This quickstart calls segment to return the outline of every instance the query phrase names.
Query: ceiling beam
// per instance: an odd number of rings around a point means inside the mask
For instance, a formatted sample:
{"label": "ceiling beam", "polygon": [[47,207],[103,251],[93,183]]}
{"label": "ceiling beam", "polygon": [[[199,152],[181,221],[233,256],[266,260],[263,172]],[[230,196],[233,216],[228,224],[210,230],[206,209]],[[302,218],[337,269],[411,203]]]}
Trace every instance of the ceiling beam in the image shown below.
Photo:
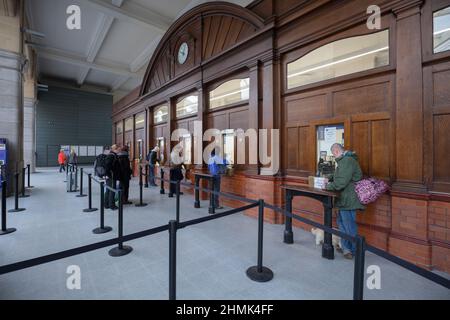
{"label": "ceiling beam", "polygon": [[165,17],[159,13],[143,7],[138,5],[129,3],[127,6],[127,11],[110,3],[100,0],[84,0],[89,4],[106,14],[116,18],[120,20],[127,21],[132,23],[138,25],[148,28],[149,27],[159,30],[161,33],[165,33],[170,26],[173,21],[169,18]]}
{"label": "ceiling beam", "polygon": [[142,79],[144,73],[134,73],[129,71],[128,69],[117,66],[109,66],[87,61],[83,58],[74,56],[68,52],[61,50],[44,46],[38,44],[32,43],[27,43],[30,45],[35,48],[36,48],[38,56],[51,60],[54,60],[67,63],[74,65],[88,68],[96,70],[129,77],[133,78]]}
{"label": "ceiling beam", "polygon": [[[87,57],[86,61],[92,63],[95,59],[104,42],[104,41],[108,34],[114,20],[114,17],[108,16],[102,13],[99,22],[92,38],[89,45],[88,50]],[[89,72],[89,69],[85,69],[80,72],[77,82],[80,86],[83,84]]]}
{"label": "ceiling beam", "polygon": [[144,49],[136,58],[130,65],[130,70],[133,72],[137,72],[143,67],[147,64],[159,43],[162,38],[162,36],[157,36],[152,42],[147,45]]}
{"label": "ceiling beam", "polygon": [[119,7],[121,7],[123,4],[124,0],[111,0],[111,2],[114,6]]}

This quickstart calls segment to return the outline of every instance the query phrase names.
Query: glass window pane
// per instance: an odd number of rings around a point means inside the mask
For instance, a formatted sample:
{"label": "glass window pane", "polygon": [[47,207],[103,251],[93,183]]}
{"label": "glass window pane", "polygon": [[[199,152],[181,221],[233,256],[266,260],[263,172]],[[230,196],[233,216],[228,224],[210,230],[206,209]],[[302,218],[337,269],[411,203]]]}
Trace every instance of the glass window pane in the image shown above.
{"label": "glass window pane", "polygon": [[221,85],[214,90],[209,93],[209,105],[211,109],[236,103],[250,99],[249,98],[249,89],[250,81],[249,77],[244,79],[237,79],[231,80]]}
{"label": "glass window pane", "polygon": [[196,114],[198,110],[198,96],[196,95],[192,95],[187,97],[186,97],[177,103],[176,108],[176,117],[180,117],[192,114]]}
{"label": "glass window pane", "polygon": [[450,7],[448,7],[439,11],[438,11],[433,14],[433,27],[434,53],[444,52],[450,50]]}
{"label": "glass window pane", "polygon": [[224,151],[223,156],[230,164],[234,164],[235,154],[235,134],[234,130],[230,129],[222,131],[223,137],[223,149]]}
{"label": "glass window pane", "polygon": [[156,108],[155,107],[154,114],[154,123],[158,123],[165,122],[168,120],[168,107],[167,105],[163,105]]}
{"label": "glass window pane", "polygon": [[133,129],[133,119],[132,117],[125,120],[125,129],[126,133],[128,131],[132,131]]}
{"label": "glass window pane", "polygon": [[192,154],[192,139],[190,133],[189,135],[185,135],[182,137],[183,155],[183,162],[186,164],[191,164]]}
{"label": "glass window pane", "polygon": [[385,30],[377,33],[349,38],[333,42],[316,49],[297,60],[287,65],[287,73],[288,89],[301,86],[350,74],[389,65],[389,31]]}
{"label": "glass window pane", "polygon": [[121,134],[123,131],[123,122],[121,121],[117,123],[116,124],[116,134]]}
{"label": "glass window pane", "polygon": [[136,115],[135,120],[135,127],[136,129],[140,129],[145,127],[145,113],[141,113],[141,114]]}
{"label": "glass window pane", "polygon": [[344,124],[339,124],[335,125],[317,126],[317,161],[318,165],[317,170],[318,176],[326,176],[330,175],[334,173],[335,167],[335,160],[333,155],[331,152],[331,146],[336,143],[338,143],[344,146]]}

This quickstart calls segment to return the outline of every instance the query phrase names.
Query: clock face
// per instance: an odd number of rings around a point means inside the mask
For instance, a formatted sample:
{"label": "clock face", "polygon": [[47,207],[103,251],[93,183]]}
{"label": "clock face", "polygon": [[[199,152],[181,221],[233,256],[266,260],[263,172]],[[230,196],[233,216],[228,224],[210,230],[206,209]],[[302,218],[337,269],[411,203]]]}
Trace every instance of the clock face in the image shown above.
{"label": "clock face", "polygon": [[184,64],[186,61],[188,56],[189,50],[188,44],[185,41],[184,44],[183,42],[179,48],[178,55],[178,61],[180,64]]}

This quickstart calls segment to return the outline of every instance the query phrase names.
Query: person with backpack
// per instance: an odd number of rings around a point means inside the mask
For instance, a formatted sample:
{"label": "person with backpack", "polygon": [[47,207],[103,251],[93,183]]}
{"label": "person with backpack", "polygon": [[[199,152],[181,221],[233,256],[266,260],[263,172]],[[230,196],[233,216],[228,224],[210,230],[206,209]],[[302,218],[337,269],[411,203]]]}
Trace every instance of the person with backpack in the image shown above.
{"label": "person with backpack", "polygon": [[154,149],[149,152],[146,158],[148,162],[149,166],[149,185],[154,186],[158,186],[155,182],[155,170],[156,164],[160,162],[160,160],[158,156],[160,150],[158,146],[157,145]]}
{"label": "person with backpack", "polygon": [[117,155],[118,169],[119,174],[118,177],[123,194],[122,200],[124,205],[133,204],[129,200],[129,190],[130,182],[132,175],[132,168],[131,170],[129,155],[128,150],[128,146],[124,146],[119,149],[119,151]]}
{"label": "person with backpack", "polygon": [[[221,174],[226,173],[226,167],[227,163],[225,159],[219,156],[220,151],[219,147],[216,147],[212,150],[210,159],[208,161],[208,169],[210,173],[213,177],[213,190],[216,192],[220,192],[221,178]],[[215,194],[214,197],[214,207],[217,209],[224,209],[219,203],[219,195]]]}
{"label": "person with backpack", "polygon": [[[362,171],[358,162],[358,157],[354,152],[346,151],[340,143],[332,144],[331,151],[337,162],[337,167],[329,182],[326,186],[326,190],[341,192],[336,200],[335,205],[339,209],[337,218],[337,222],[339,230],[353,237],[357,235],[356,210],[363,210],[366,208],[360,202],[355,190],[355,183],[361,180],[363,176]],[[344,257],[348,259],[352,259],[356,252],[356,246],[352,241],[341,239],[341,246],[343,250]]]}
{"label": "person with backpack", "polygon": [[[116,189],[116,185],[118,180],[119,172],[118,167],[118,162],[117,155],[118,149],[117,145],[113,145],[108,153],[104,159],[104,163],[100,164],[103,168],[104,174],[103,178],[106,179],[106,185],[111,188]],[[106,187],[105,196],[105,208],[108,209],[116,210],[119,208],[115,204],[115,193],[110,190]]]}

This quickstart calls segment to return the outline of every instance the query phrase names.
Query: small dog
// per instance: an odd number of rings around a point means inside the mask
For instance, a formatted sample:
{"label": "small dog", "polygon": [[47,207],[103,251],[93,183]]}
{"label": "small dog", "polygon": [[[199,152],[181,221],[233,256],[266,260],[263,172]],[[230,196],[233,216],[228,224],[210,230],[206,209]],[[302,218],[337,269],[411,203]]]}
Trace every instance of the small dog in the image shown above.
{"label": "small dog", "polygon": [[[315,239],[316,245],[320,245],[323,244],[324,238],[324,231],[321,229],[316,228],[312,228],[311,231],[312,234],[315,235]],[[337,248],[335,249],[340,249],[342,248],[340,244],[340,237],[337,236],[333,234],[332,237],[332,245]]]}

